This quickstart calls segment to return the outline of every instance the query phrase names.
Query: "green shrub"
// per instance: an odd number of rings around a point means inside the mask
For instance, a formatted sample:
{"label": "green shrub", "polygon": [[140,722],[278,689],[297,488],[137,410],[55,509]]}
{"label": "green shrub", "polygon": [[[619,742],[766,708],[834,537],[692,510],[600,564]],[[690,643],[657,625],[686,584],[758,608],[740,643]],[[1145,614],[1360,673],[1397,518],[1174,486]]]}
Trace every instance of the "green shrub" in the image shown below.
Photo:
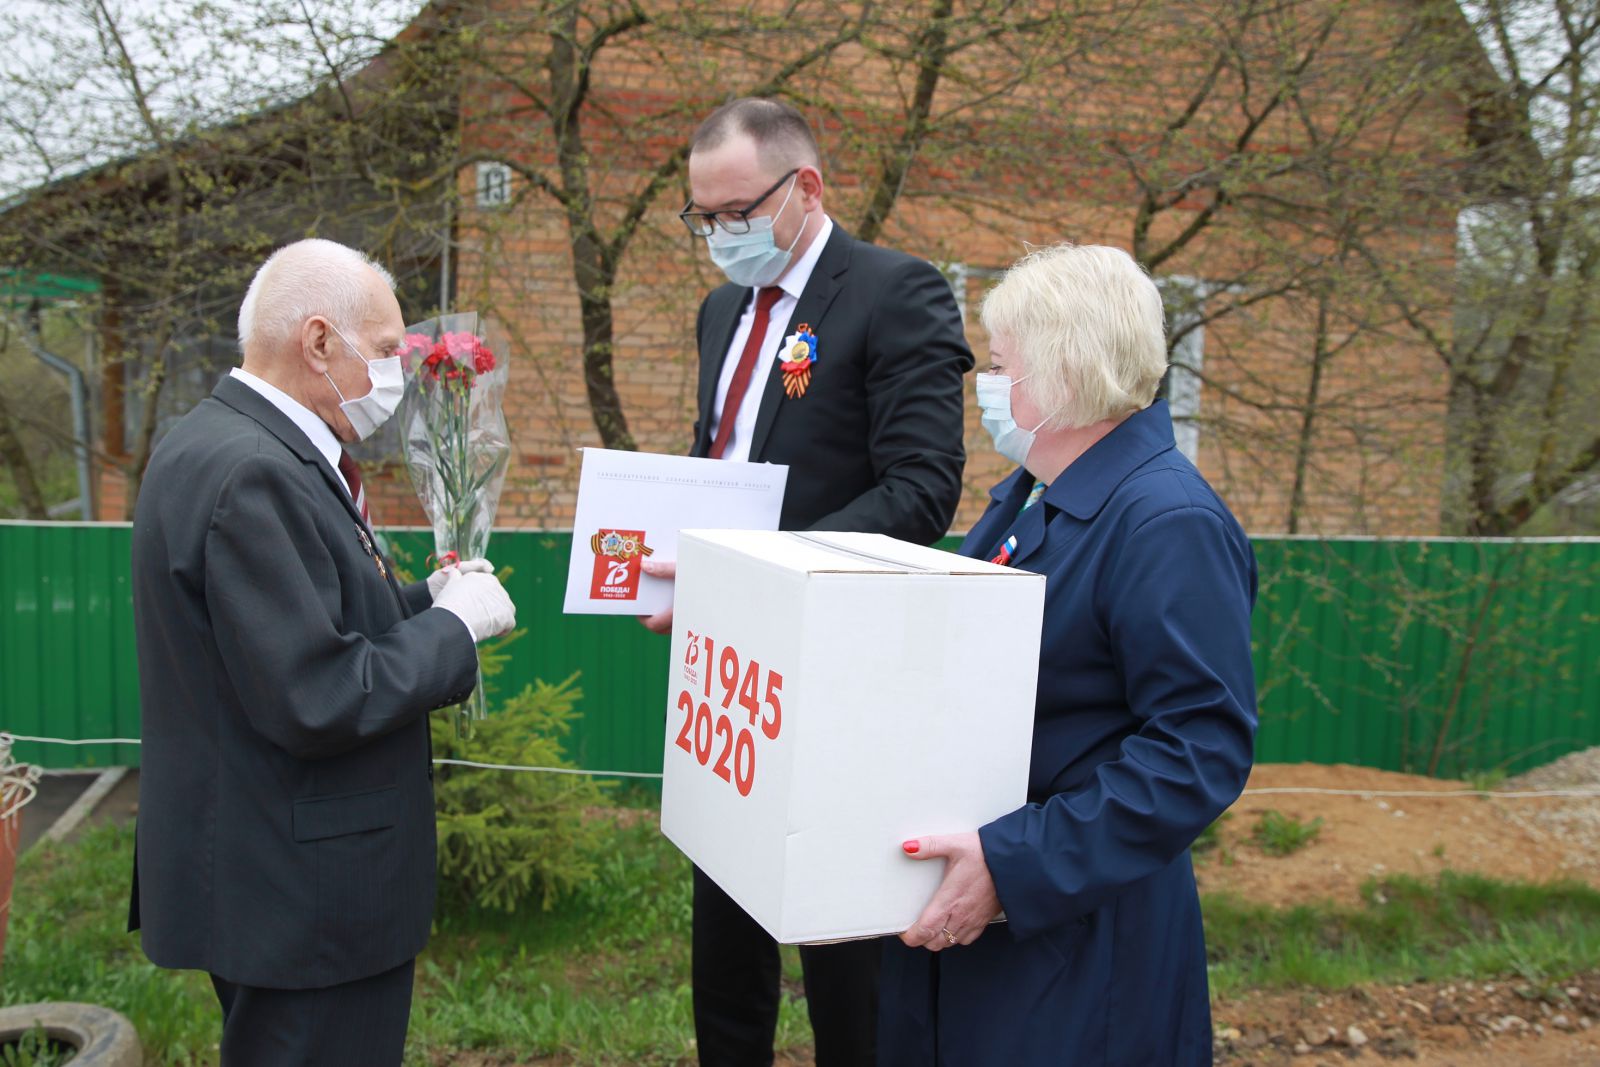
{"label": "green shrub", "polygon": [[1465,780],[1469,788],[1478,792],[1493,792],[1499,790],[1505,783],[1507,779],[1506,771],[1502,768],[1492,768],[1485,770],[1473,772],[1466,775]]}
{"label": "green shrub", "polygon": [[55,1067],[66,1064],[76,1056],[75,1050],[69,1046],[52,1040],[42,1026],[37,1026],[17,1038],[0,1045],[0,1064],[4,1067]]}
{"label": "green shrub", "polygon": [[1274,810],[1268,809],[1261,812],[1259,819],[1252,831],[1252,836],[1262,850],[1274,856],[1286,856],[1306,846],[1316,839],[1323,824],[1321,817],[1315,818],[1308,824],[1294,817],[1284,815]]}
{"label": "green shrub", "polygon": [[[148,1065],[216,1063],[213,1049],[219,1032],[216,994],[204,973],[161,971],[143,957],[137,936],[126,933],[133,848],[132,824],[87,825],[65,842],[40,841],[19,858],[13,895],[13,914],[0,977],[0,1005],[56,1001],[85,1002],[105,1005],[127,1016],[138,1031]],[[12,1067],[1,1058],[0,1067]]]}
{"label": "green shrub", "polygon": [[[441,903],[447,906],[480,906],[512,912],[531,900],[545,909],[595,875],[593,861],[601,828],[585,818],[585,810],[604,802],[601,785],[588,776],[491,770],[441,765],[435,775]],[[524,766],[572,767],[563,754],[562,741],[570,732],[581,690],[575,687],[576,674],[557,685],[537,682],[477,723],[472,740],[457,739],[453,715],[435,715],[431,724],[435,757]]]}
{"label": "green shrub", "polygon": [[1191,851],[1195,853],[1203,853],[1211,851],[1219,847],[1221,843],[1221,836],[1220,831],[1222,824],[1232,819],[1233,813],[1225,811],[1199,834],[1191,846]]}
{"label": "green shrub", "polygon": [[1191,854],[1196,861],[1205,861],[1214,856],[1226,866],[1231,866],[1233,862],[1232,851],[1226,847],[1221,834],[1222,825],[1233,818],[1233,813],[1225,811],[1202,831],[1191,845]]}

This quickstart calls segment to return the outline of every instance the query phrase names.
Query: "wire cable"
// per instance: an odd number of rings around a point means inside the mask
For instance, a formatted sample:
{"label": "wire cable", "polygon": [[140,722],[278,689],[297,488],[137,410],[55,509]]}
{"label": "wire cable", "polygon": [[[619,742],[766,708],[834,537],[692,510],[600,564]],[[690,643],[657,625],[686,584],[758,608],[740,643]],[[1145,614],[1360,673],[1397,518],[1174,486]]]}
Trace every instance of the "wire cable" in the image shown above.
{"label": "wire cable", "polygon": [[594,776],[599,777],[620,777],[646,779],[660,779],[664,776],[659,772],[647,772],[581,769],[573,768],[496,764],[446,758],[435,758],[432,762],[437,765],[450,765],[481,769],[517,772],[528,772]]}
{"label": "wire cable", "polygon": [[[435,765],[450,765],[478,769],[524,772],[648,779],[662,779],[661,772],[647,772],[501,764],[446,758],[437,758],[432,761]],[[108,744],[138,745],[142,743],[140,739],[114,738],[68,739],[4,733],[0,733],[0,742],[7,738],[13,741],[77,746]]]}
{"label": "wire cable", "polygon": [[[1600,798],[1600,789],[1552,789],[1505,791],[1468,789],[1420,790],[1353,789],[1285,786],[1246,788],[1241,796],[1296,795],[1342,796],[1372,799],[1452,798],[1469,797],[1499,799],[1578,798]],[[662,779],[661,772],[648,772],[502,764],[436,757],[434,764],[490,770],[645,779]],[[141,744],[140,739],[112,738],[82,739],[78,740],[0,733],[0,741],[8,737],[13,741],[64,745]]]}

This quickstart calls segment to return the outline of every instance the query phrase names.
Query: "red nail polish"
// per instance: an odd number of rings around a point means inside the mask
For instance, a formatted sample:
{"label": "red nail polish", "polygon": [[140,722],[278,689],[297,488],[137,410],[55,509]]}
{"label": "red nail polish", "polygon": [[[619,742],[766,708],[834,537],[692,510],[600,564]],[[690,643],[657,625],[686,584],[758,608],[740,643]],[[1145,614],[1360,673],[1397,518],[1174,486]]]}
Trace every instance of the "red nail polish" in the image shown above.
{"label": "red nail polish", "polygon": [[914,855],[918,853],[920,848],[919,840],[914,839],[903,841],[902,847],[905,852],[910,855]]}

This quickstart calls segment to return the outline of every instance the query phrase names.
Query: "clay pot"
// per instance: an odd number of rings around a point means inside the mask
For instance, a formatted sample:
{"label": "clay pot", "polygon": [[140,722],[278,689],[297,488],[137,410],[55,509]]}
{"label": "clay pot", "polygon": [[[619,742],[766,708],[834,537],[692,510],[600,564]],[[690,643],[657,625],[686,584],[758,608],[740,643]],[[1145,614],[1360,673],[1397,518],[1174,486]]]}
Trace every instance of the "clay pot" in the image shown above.
{"label": "clay pot", "polygon": [[0,820],[0,963],[3,963],[6,935],[11,911],[12,891],[16,865],[19,851],[21,808]]}

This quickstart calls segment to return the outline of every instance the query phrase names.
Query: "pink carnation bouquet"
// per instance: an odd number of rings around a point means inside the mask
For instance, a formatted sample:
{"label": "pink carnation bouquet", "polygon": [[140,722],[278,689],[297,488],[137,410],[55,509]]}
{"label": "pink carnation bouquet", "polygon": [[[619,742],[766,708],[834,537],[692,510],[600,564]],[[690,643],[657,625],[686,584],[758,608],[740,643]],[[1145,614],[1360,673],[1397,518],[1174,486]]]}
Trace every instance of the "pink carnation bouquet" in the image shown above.
{"label": "pink carnation bouquet", "polygon": [[[401,354],[410,375],[400,415],[403,454],[408,473],[433,529],[437,566],[485,556],[510,454],[509,436],[502,406],[507,370],[503,356],[497,356],[485,340],[485,326],[476,312],[445,315],[408,328]],[[470,736],[473,723],[484,718],[486,707],[481,675],[472,695],[458,711],[458,735]]]}

